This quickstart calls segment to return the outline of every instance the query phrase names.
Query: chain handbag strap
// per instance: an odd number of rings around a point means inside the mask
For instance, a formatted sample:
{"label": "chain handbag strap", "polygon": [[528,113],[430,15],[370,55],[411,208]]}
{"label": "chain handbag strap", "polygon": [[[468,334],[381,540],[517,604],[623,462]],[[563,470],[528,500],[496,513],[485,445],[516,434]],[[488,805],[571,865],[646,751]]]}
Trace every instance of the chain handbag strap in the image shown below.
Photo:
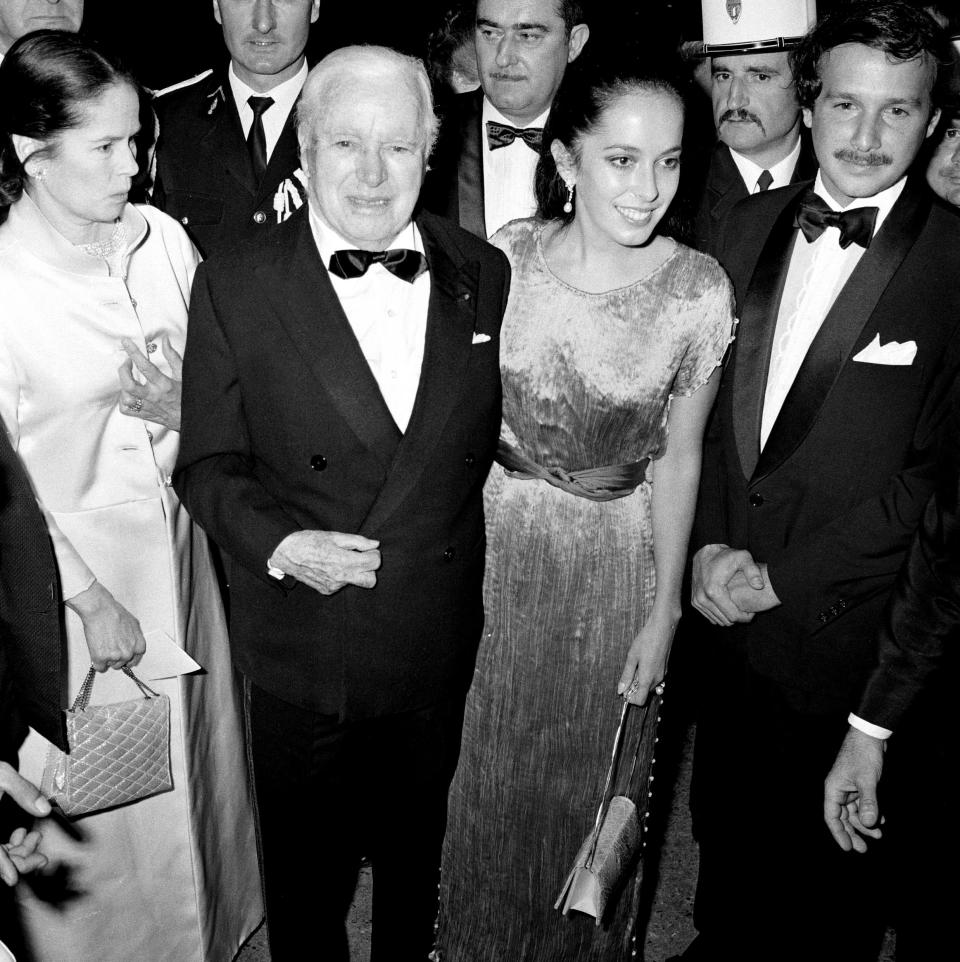
{"label": "chain handbag strap", "polygon": [[[81,686],[70,710],[74,712],[86,710],[89,705],[95,678],[97,673],[95,668],[91,666]],[[121,671],[130,678],[137,686],[145,698],[159,697],[158,693],[154,691],[137,677],[129,667],[124,666]]]}

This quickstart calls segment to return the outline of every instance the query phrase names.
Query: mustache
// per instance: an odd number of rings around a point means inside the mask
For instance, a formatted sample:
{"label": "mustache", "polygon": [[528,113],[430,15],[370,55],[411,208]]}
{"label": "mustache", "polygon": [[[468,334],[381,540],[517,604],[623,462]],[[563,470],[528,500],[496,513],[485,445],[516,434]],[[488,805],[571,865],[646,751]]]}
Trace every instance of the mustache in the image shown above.
{"label": "mustache", "polygon": [[730,109],[721,114],[719,122],[721,125],[726,122],[731,121],[743,122],[748,121],[754,123],[765,133],[765,128],[759,116],[744,109]]}
{"label": "mustache", "polygon": [[841,161],[851,163],[859,166],[870,167],[890,166],[894,162],[889,155],[881,152],[869,152],[865,153],[850,149],[840,149],[834,152],[834,158]]}

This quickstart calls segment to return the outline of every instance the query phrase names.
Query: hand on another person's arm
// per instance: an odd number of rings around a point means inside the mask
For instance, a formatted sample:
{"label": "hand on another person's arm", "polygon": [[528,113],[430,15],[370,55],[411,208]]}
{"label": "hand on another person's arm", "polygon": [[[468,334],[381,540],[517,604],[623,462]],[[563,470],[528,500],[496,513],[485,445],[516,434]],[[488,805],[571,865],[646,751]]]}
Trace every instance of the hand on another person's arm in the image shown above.
{"label": "hand on another person's arm", "polygon": [[[46,857],[39,851],[40,833],[35,831],[29,832],[21,827],[14,831],[8,843],[0,845],[0,877],[7,886],[14,886],[21,875],[43,867],[47,862]],[[44,817],[50,814],[50,805],[36,787],[26,780],[7,763],[0,761],[0,796],[7,793],[26,813],[39,817]]]}
{"label": "hand on another person's arm", "polygon": [[[166,375],[144,355],[137,345],[129,338],[122,338],[121,342],[129,357],[120,367],[118,372],[121,389],[118,407],[123,414],[162,425],[174,431],[180,431],[181,414],[182,357],[172,345],[169,336],[165,334],[161,339],[161,347],[172,371],[172,378]],[[135,378],[133,371],[134,365],[142,376],[143,382]]]}
{"label": "hand on another person's arm", "polygon": [[277,547],[268,562],[269,566],[295,578],[324,595],[332,595],[348,584],[371,589],[376,585],[376,572],[382,562],[378,542],[359,535],[337,532],[302,530],[288,535]]}
{"label": "hand on another person's arm", "polygon": [[146,649],[146,643],[138,621],[127,609],[123,607],[103,585],[96,581],[89,588],[66,600],[65,604],[80,616],[83,626],[85,638],[93,666],[98,672],[138,665]]}

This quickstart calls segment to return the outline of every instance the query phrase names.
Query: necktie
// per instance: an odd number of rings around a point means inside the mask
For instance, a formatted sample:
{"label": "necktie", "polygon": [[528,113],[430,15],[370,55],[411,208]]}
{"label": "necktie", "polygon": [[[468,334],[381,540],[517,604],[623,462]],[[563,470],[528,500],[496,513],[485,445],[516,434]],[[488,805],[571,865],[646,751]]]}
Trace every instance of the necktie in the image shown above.
{"label": "necktie", "polygon": [[351,279],[363,276],[371,265],[378,263],[400,279],[411,283],[427,269],[426,261],[423,255],[417,251],[406,249],[396,249],[377,252],[363,250],[349,249],[335,251],[331,257],[328,270],[333,274],[344,279]]}
{"label": "necktie", "polygon": [[769,170],[764,169],[758,177],[756,184],[757,192],[764,192],[768,190],[773,182],[773,178]]}
{"label": "necktie", "polygon": [[840,247],[845,249],[855,242],[866,250],[870,245],[879,208],[875,207],[861,207],[839,212],[833,211],[819,195],[811,190],[804,195],[796,217],[796,222],[809,243],[818,238],[827,227],[837,227],[840,231]]}
{"label": "necktie", "polygon": [[259,182],[262,178],[267,165],[266,139],[262,119],[263,113],[275,103],[271,97],[262,97],[250,96],[247,102],[253,112],[254,118],[247,137],[247,144],[251,157],[256,180]]}
{"label": "necktie", "polygon": [[508,146],[519,137],[534,152],[539,153],[541,147],[543,132],[542,128],[531,127],[523,129],[501,124],[494,121],[486,121],[488,146],[491,151]]}

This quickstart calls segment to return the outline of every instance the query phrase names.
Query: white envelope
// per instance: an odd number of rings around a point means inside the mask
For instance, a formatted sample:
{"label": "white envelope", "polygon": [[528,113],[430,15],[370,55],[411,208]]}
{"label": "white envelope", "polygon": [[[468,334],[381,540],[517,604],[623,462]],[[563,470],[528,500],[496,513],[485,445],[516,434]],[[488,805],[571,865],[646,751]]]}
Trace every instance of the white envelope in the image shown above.
{"label": "white envelope", "polygon": [[134,670],[137,675],[145,680],[169,678],[201,670],[201,666],[172,640],[165,631],[158,629],[145,633],[146,651],[140,663]]}
{"label": "white envelope", "polygon": [[891,341],[881,345],[879,332],[873,340],[861,351],[853,357],[853,361],[864,363],[898,366],[908,366],[912,364],[917,352],[917,343],[912,340],[903,343]]}
{"label": "white envelope", "polygon": [[472,344],[475,345],[486,343],[490,341],[492,337],[488,334],[482,333],[474,333],[473,335]]}

